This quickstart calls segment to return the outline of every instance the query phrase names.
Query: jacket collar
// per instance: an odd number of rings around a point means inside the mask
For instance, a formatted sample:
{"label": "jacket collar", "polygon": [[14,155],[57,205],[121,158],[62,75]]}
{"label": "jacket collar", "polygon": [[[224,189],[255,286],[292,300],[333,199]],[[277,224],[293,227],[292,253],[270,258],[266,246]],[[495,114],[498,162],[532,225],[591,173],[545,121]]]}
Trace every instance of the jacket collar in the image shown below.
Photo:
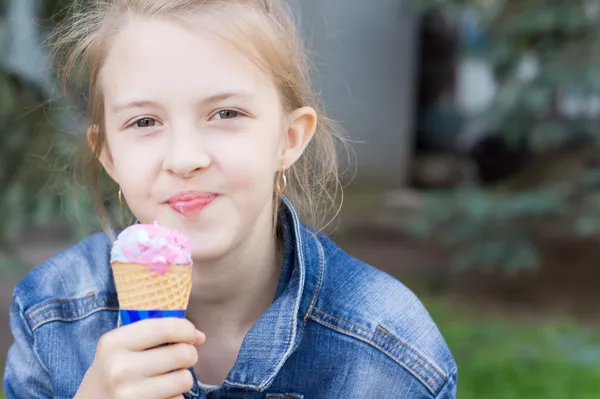
{"label": "jacket collar", "polygon": [[276,296],[272,304],[251,329],[243,341],[236,363],[224,382],[223,387],[249,389],[263,391],[269,387],[278,373],[299,343],[304,326],[319,291],[324,262],[322,249],[315,233],[300,223],[297,213],[289,200],[284,196],[280,210],[279,225],[281,229],[284,246],[284,261]]}

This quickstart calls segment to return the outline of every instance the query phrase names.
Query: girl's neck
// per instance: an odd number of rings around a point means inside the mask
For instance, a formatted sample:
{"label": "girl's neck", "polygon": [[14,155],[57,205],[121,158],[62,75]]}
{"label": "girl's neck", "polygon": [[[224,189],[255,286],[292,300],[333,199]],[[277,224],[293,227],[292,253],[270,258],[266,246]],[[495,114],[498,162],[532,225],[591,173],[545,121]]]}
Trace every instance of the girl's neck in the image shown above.
{"label": "girl's neck", "polygon": [[190,320],[209,337],[223,336],[234,337],[243,337],[272,303],[278,286],[283,260],[283,251],[279,249],[273,230],[271,212],[266,208],[263,216],[259,217],[251,235],[233,251],[217,261],[194,266],[193,286],[188,313]]}

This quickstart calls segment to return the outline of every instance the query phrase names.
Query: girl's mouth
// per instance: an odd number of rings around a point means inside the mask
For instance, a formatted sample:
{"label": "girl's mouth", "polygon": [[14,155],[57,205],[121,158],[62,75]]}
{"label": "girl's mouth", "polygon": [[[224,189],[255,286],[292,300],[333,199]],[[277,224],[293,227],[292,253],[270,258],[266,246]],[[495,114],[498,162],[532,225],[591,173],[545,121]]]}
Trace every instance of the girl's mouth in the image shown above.
{"label": "girl's mouth", "polygon": [[217,194],[195,191],[190,191],[186,192],[180,193],[170,198],[167,202],[173,210],[185,216],[192,217],[197,215],[213,201],[217,198]]}

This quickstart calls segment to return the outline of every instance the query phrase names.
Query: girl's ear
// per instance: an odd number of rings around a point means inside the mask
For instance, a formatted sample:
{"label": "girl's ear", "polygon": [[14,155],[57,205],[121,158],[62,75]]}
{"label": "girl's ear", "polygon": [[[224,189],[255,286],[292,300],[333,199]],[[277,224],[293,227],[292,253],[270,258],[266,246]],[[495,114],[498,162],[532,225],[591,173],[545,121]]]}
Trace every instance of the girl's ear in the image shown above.
{"label": "girl's ear", "polygon": [[284,142],[284,146],[282,156],[282,162],[287,169],[296,162],[303,153],[313,137],[317,127],[317,115],[315,109],[308,107],[303,107],[293,111],[290,115],[289,124]]}
{"label": "girl's ear", "polygon": [[[114,168],[114,164],[107,148],[106,143],[100,143],[99,137],[100,133],[100,127],[94,124],[89,126],[87,132],[87,141],[89,146],[91,150],[95,155],[97,154],[99,160],[110,177],[118,184],[119,184]],[[99,145],[103,145],[101,149],[98,148]]]}

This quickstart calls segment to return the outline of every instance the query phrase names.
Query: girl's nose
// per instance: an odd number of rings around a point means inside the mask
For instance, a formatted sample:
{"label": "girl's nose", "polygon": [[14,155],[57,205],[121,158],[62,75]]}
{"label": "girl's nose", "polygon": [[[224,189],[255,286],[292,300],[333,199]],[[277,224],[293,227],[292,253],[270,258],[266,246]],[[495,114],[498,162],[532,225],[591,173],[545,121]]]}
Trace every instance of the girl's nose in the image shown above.
{"label": "girl's nose", "polygon": [[207,168],[210,164],[211,160],[202,141],[201,135],[197,133],[191,133],[189,134],[171,134],[169,143],[163,163],[163,170],[183,178],[189,178]]}

